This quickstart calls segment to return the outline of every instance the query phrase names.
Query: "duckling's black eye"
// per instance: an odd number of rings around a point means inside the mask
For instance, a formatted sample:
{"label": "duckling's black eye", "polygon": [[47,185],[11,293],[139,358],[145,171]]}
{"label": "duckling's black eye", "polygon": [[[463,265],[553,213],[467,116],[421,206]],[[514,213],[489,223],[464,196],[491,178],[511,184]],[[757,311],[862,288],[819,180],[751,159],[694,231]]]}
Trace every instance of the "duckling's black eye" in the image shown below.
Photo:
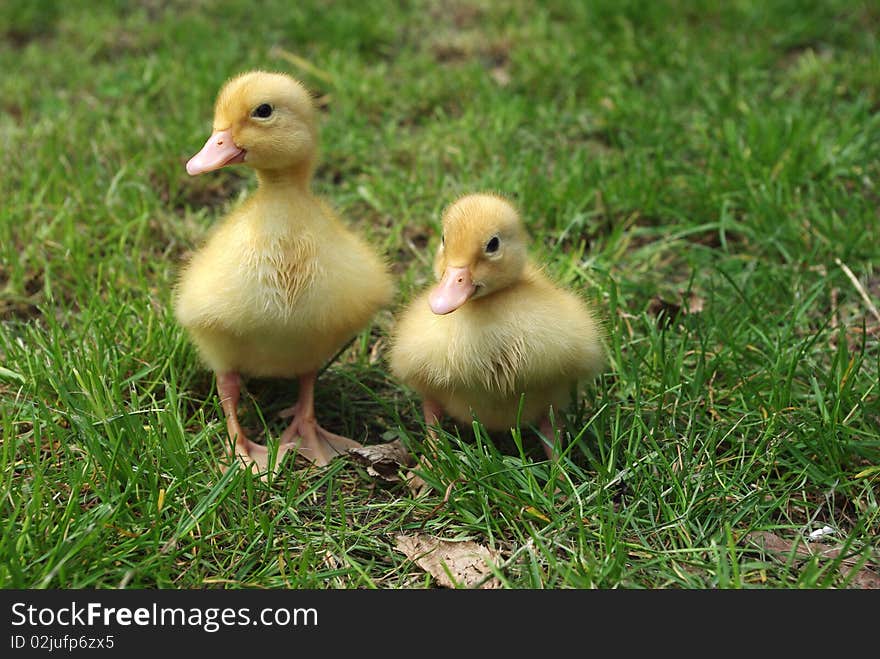
{"label": "duckling's black eye", "polygon": [[267,118],[272,115],[273,110],[272,105],[264,103],[253,109],[252,116],[260,118]]}
{"label": "duckling's black eye", "polygon": [[441,246],[445,246],[445,236],[443,235],[441,235]]}
{"label": "duckling's black eye", "polygon": [[491,254],[497,252],[500,246],[500,241],[498,236],[493,236],[486,245],[485,250],[486,254]]}

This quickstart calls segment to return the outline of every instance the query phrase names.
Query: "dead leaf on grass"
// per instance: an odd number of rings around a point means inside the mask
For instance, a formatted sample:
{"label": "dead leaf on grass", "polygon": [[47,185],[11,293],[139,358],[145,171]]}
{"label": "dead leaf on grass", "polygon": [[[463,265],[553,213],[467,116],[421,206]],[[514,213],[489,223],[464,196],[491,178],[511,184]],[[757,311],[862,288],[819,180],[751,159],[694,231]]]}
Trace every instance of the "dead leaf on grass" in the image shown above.
{"label": "dead leaf on grass", "polygon": [[348,453],[359,462],[367,467],[368,475],[391,482],[398,482],[403,479],[398,474],[400,467],[411,467],[415,462],[398,438],[390,442],[349,449]]}
{"label": "dead leaf on grass", "polygon": [[694,314],[702,312],[704,308],[705,300],[694,292],[690,292],[684,300],[685,313]]}
{"label": "dead leaf on grass", "polygon": [[880,589],[880,574],[866,568],[863,568],[856,573],[851,582],[852,587],[863,589]]}
{"label": "dead leaf on grass", "polygon": [[507,87],[511,82],[511,74],[506,66],[494,66],[490,71],[490,75],[497,85],[501,87]]}
{"label": "dead leaf on grass", "polygon": [[[776,553],[790,553],[794,546],[793,542],[785,540],[776,534],[768,531],[755,531],[747,534],[746,538],[752,541],[763,549]],[[809,555],[809,551],[799,555]]]}
{"label": "dead leaf on grass", "polygon": [[409,470],[406,475],[405,478],[407,486],[414,497],[420,497],[429,493],[432,489],[428,483],[412,470]]}
{"label": "dead leaf on grass", "polygon": [[682,309],[680,305],[668,301],[656,294],[651,300],[648,306],[648,313],[656,317],[659,324],[664,327],[668,327],[674,324],[681,313]]}
{"label": "dead leaf on grass", "polygon": [[[770,531],[756,531],[748,533],[746,538],[767,551],[778,554],[790,555],[793,551],[795,556],[801,558],[809,558],[815,555],[831,560],[838,558],[841,552],[840,548],[824,548],[820,546],[815,548],[800,539],[788,540]],[[853,587],[865,589],[880,589],[880,573],[867,566],[862,566],[852,577],[850,584]],[[840,572],[845,577],[850,577],[852,572],[860,561],[854,558],[843,558],[840,563]]]}
{"label": "dead leaf on grass", "polygon": [[462,586],[471,588],[496,589],[502,586],[497,577],[491,576],[490,563],[498,564],[500,556],[498,552],[471,541],[451,542],[425,534],[420,534],[415,536],[397,535],[395,548],[435,578],[439,585],[450,588]]}
{"label": "dead leaf on grass", "polygon": [[693,292],[687,293],[680,291],[681,298],[679,302],[672,302],[665,299],[659,295],[655,295],[651,300],[648,307],[648,312],[658,318],[658,323],[664,327],[668,327],[672,325],[678,320],[680,316],[689,315],[700,313],[704,310],[705,300],[700,296]]}

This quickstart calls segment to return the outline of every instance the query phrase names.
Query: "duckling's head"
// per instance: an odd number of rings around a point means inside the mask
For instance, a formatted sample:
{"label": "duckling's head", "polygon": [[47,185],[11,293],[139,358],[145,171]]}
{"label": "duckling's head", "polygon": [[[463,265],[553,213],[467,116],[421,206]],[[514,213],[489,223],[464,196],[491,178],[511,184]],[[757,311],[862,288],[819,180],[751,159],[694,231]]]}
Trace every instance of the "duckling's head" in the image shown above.
{"label": "duckling's head", "polygon": [[230,79],[221,89],[216,100],[212,134],[202,149],[188,161],[186,168],[189,175],[196,175],[236,163],[243,163],[264,171],[279,171],[304,168],[309,175],[314,163],[318,139],[314,105],[308,92],[302,84],[285,74],[251,71]]}
{"label": "duckling's head", "polygon": [[521,279],[527,262],[527,236],[517,211],[512,204],[502,197],[492,194],[470,194],[459,199],[447,208],[443,215],[441,243],[435,256],[434,270],[439,282],[429,293],[429,304],[433,312],[440,315],[452,312],[470,300],[486,296],[512,285]]}

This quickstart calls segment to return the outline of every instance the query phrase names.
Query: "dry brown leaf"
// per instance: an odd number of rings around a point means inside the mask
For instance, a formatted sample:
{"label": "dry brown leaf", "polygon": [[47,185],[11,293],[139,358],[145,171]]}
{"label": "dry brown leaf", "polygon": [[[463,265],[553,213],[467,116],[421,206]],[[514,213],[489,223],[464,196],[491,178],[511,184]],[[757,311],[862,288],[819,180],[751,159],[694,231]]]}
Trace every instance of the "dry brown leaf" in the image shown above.
{"label": "dry brown leaf", "polygon": [[658,323],[665,327],[671,326],[678,320],[680,316],[689,315],[700,313],[704,310],[705,303],[705,299],[693,292],[687,293],[684,291],[679,291],[680,296],[680,303],[672,302],[665,299],[659,295],[655,295],[651,300],[648,307],[648,312],[658,318]]}
{"label": "dry brown leaf", "polygon": [[331,570],[335,570],[339,568],[341,564],[338,558],[329,550],[325,549],[323,553],[323,562],[327,568]]}
{"label": "dry brown leaf", "polygon": [[[836,559],[842,551],[838,548],[827,548],[821,545],[815,548],[798,538],[793,541],[787,540],[772,532],[766,531],[755,531],[748,534],[746,538],[766,550],[774,553],[790,555],[794,549],[794,555],[801,558],[807,558],[816,555],[829,559]],[[851,579],[851,586],[864,589],[880,589],[880,573],[866,566],[862,566]],[[848,578],[859,561],[851,558],[843,558],[841,562],[840,572],[844,576]]]}
{"label": "dry brown leaf", "polygon": [[499,87],[507,87],[511,81],[511,76],[506,66],[496,66],[491,69],[490,74],[492,78]]}
{"label": "dry brown leaf", "polygon": [[428,483],[412,470],[409,470],[406,475],[405,478],[407,486],[414,497],[419,497],[428,494],[432,488]]}
{"label": "dry brown leaf", "polygon": [[491,574],[490,563],[498,564],[500,558],[498,552],[470,541],[449,542],[424,533],[415,536],[397,535],[395,548],[435,578],[439,585],[450,588],[461,586],[472,588],[496,589],[501,587],[501,582]]}
{"label": "dry brown leaf", "polygon": [[[782,538],[776,534],[768,531],[755,531],[749,533],[746,537],[754,542],[762,548],[772,552],[781,553],[789,553],[795,544]],[[799,555],[809,555],[809,551]]]}
{"label": "dry brown leaf", "polygon": [[681,305],[667,301],[658,295],[655,295],[651,300],[648,307],[648,313],[657,317],[658,324],[664,327],[668,327],[674,324],[682,311]]}
{"label": "dry brown leaf", "polygon": [[866,568],[862,568],[856,573],[851,582],[851,586],[862,589],[880,589],[880,574],[872,570]]}
{"label": "dry brown leaf", "polygon": [[705,302],[703,298],[692,292],[684,299],[684,307],[685,313],[692,314],[703,312]]}
{"label": "dry brown leaf", "polygon": [[408,467],[413,465],[414,461],[399,439],[386,443],[349,449],[349,454],[366,467],[369,475],[391,482],[397,482],[401,480],[398,473],[401,466]]}

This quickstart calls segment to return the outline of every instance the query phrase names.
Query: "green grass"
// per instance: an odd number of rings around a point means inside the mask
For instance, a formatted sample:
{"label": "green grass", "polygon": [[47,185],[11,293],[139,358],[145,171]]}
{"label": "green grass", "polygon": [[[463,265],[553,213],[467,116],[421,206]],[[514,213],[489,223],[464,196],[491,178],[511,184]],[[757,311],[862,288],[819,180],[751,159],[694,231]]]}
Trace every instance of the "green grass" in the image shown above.
{"label": "green grass", "polygon": [[[449,539],[468,538],[502,551],[501,579],[508,588],[853,587],[879,566],[880,325],[843,268],[850,268],[873,304],[880,305],[880,49],[880,11],[869,1],[495,3],[459,0],[439,9],[429,2],[245,3],[247,2],[5,2],[0,10],[0,336],[2,409],[0,583],[4,588],[115,587],[399,588],[433,586],[433,581],[394,548],[395,535],[426,532]],[[377,482],[350,459],[322,469],[287,466],[272,483],[218,468],[226,432],[213,383],[168,307],[177,267],[217,219],[255,185],[247,169],[231,169],[191,179],[182,166],[209,134],[213,97],[227,76],[255,67],[288,71],[322,97],[322,157],[315,188],[392,260],[399,285],[396,309],[427,284],[442,206],[466,191],[493,189],[515,198],[529,224],[535,255],[557,279],[595,301],[608,324],[611,365],[565,417],[574,442],[559,468],[545,463],[529,428],[489,440],[480,428],[450,428],[430,474],[435,492],[417,500],[402,485]],[[321,376],[317,394],[325,426],[372,444],[399,437],[416,452],[424,436],[416,397],[392,378],[384,361],[394,308],[384,312]],[[274,414],[295,398],[292,381],[249,381],[243,411],[246,426],[276,436],[283,426]],[[834,558],[802,556],[793,545],[824,524],[834,527]],[[764,551],[752,540],[763,530],[791,543],[791,551]],[[700,312],[675,313],[687,298],[702,304]],[[305,58],[315,69],[294,65],[283,52]]]}

